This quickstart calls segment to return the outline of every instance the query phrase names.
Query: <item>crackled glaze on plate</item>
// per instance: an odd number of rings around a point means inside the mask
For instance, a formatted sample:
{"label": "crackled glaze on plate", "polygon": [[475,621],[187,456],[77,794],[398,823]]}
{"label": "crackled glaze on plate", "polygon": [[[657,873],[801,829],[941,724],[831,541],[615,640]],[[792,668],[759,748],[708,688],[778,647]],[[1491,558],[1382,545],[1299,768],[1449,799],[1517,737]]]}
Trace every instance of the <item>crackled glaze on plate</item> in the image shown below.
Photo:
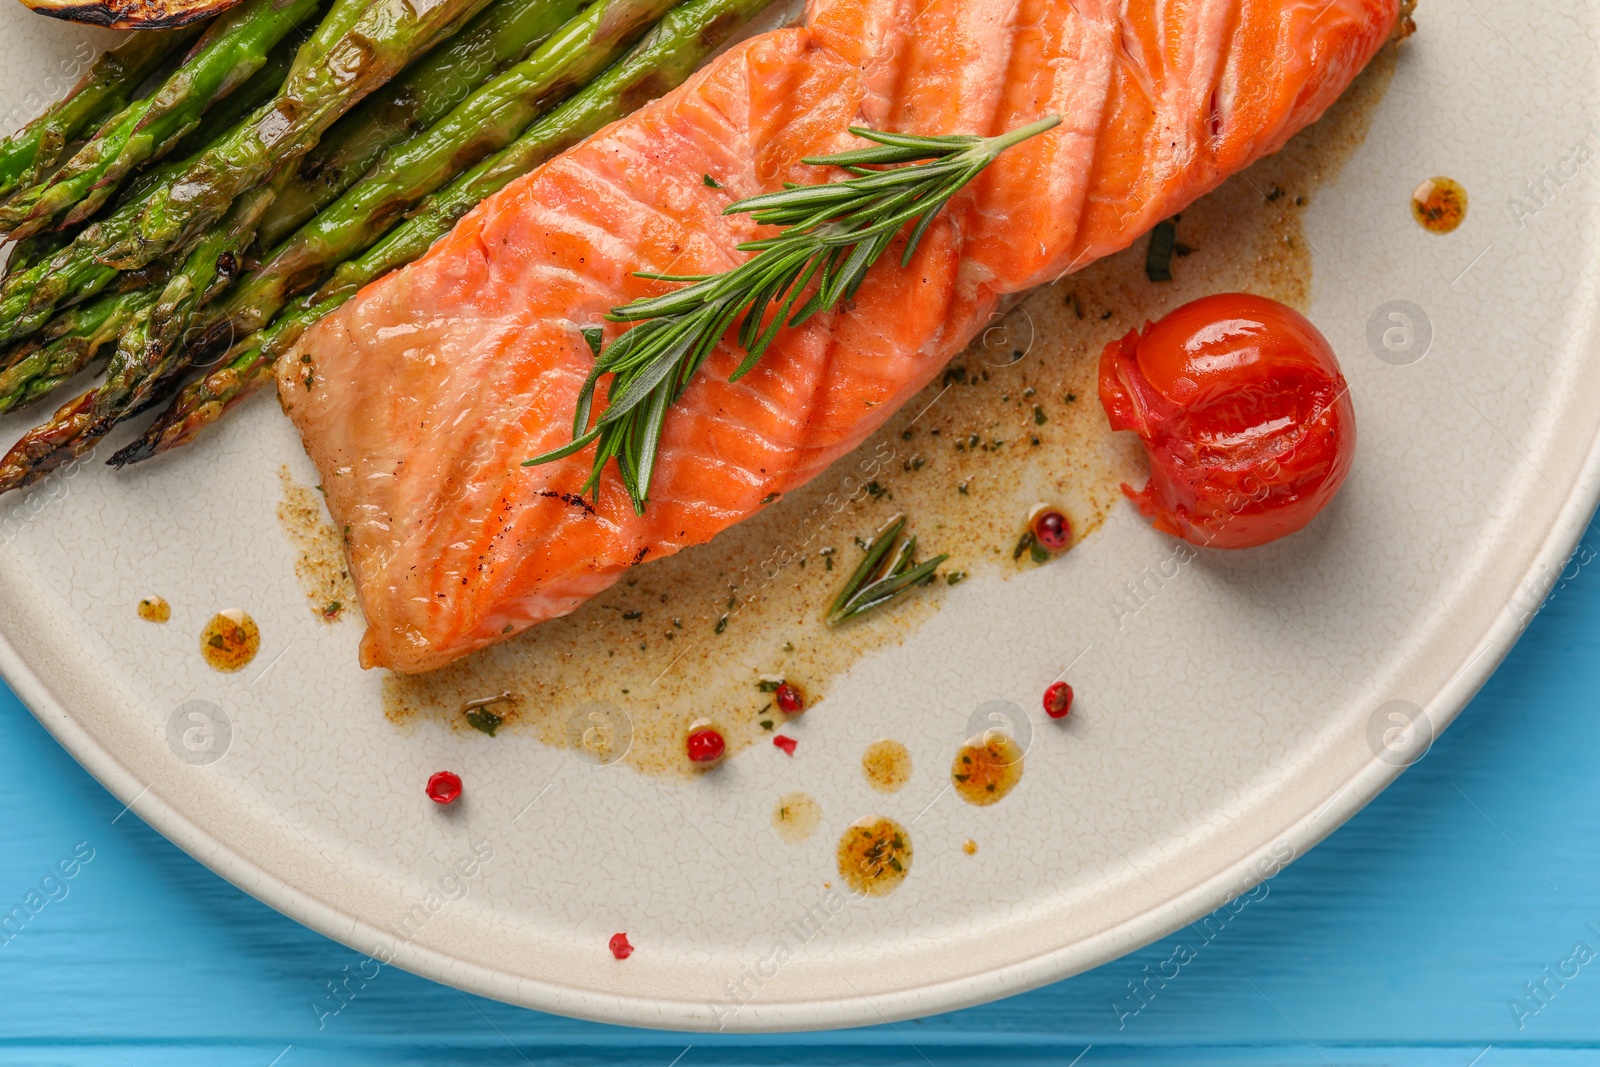
{"label": "crackled glaze on plate", "polygon": [[[282,464],[301,485],[314,479],[287,424],[263,397],[197,447],[119,475],[87,462],[0,506],[0,669],[53,733],[138,815],[245,890],[375,959],[495,997],[568,1014],[640,1025],[708,1029],[787,1029],[875,1022],[941,1010],[1017,991],[1106,961],[1203,915],[1313,845],[1416,758],[1488,674],[1538,604],[1592,511],[1600,481],[1600,372],[1595,363],[1598,6],[1573,0],[1533,6],[1478,0],[1472,5],[1425,3],[1365,142],[1282,228],[1312,259],[1307,308],[1343,357],[1362,435],[1354,471],[1337,501],[1307,532],[1256,551],[1188,555],[1121,506],[1062,560],[1011,578],[975,572],[901,639],[867,650],[805,714],[795,756],[761,744],[694,780],[655,777],[510,733],[494,738],[419,714],[398,730],[381,717],[381,679],[354,670],[357,622],[323,623],[295,577],[299,551],[277,524]],[[0,12],[0,87],[12,126],[33,114],[24,86],[63,91],[82,33],[12,7]],[[948,793],[947,771],[956,748],[997,716],[1013,715],[1028,772],[1002,803],[974,808]],[[848,825],[878,815],[903,824],[915,843],[915,867],[890,895],[861,897],[840,886],[833,850]],[[246,610],[260,626],[261,652],[236,674],[212,672],[195,648],[204,622],[222,609]],[[1428,234],[1409,217],[1412,190],[1435,174],[1461,181],[1473,207],[1454,233]],[[898,793],[876,793],[860,771],[860,753],[885,736],[908,747],[914,773]],[[772,825],[777,798],[801,790],[819,803],[817,831],[791,844]],[[464,777],[466,794],[447,810],[422,795],[427,775],[446,766]],[[1037,695],[1065,671],[1078,696],[1067,721],[1046,719]],[[134,605],[155,592],[171,603],[168,624],[141,622]],[[637,951],[618,962],[605,945],[622,928]]]}

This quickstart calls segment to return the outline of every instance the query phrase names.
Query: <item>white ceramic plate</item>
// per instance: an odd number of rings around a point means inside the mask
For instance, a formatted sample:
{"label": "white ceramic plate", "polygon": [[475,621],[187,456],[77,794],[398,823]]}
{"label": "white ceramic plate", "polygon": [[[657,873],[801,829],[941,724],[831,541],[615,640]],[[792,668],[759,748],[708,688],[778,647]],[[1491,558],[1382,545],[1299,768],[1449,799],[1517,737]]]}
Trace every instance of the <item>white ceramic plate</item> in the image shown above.
{"label": "white ceramic plate", "polygon": [[[175,843],[250,893],[329,936],[435,979],[511,1002],[596,1019],[668,1028],[787,1029],[860,1024],[938,1011],[1012,993],[1100,964],[1202,916],[1304,852],[1385,786],[1457,712],[1501,658],[1561,567],[1596,502],[1600,367],[1595,361],[1600,5],[1428,1],[1366,140],[1299,219],[1315,258],[1310,311],[1343,356],[1360,420],[1360,454],[1344,493],[1309,532],[1257,551],[1204,555],[1166,579],[1144,609],[1124,619],[1109,606],[1173,551],[1124,505],[1063,562],[1009,580],[975,577],[899,645],[877,650],[831,686],[792,762],[748,753],[699,783],[596,769],[530,739],[384,722],[375,678],[354,668],[358,624],[324,627],[309,616],[276,518],[280,463],[313,480],[291,430],[269,401],[258,401],[186,458],[119,476],[86,464],[0,505],[0,669],[41,720],[99,780]],[[939,800],[949,759],[977,705],[996,697],[1036,710],[1041,687],[1071,661],[1080,704],[1066,730],[1034,711],[1026,778],[1011,798],[987,810]],[[895,894],[832,908],[833,843],[849,820],[878,810],[914,827],[913,874]],[[0,11],[0,96],[14,125],[33,113],[26,87],[63,91],[81,33],[9,5]],[[195,653],[203,619],[226,606],[247,606],[265,633],[261,657],[237,676],[210,672]],[[1427,234],[1409,219],[1409,190],[1434,173],[1460,179],[1474,198],[1465,226],[1447,238]],[[884,734],[906,740],[920,769],[900,794],[872,794],[855,768],[862,745]],[[773,797],[800,787],[822,801],[823,829],[803,846],[784,845],[768,827]],[[180,759],[168,723],[189,700],[209,700],[228,717],[208,757]],[[1380,360],[1368,340],[1396,323],[1378,312],[1401,299],[1432,338]],[[420,798],[420,782],[446,764],[468,779],[468,799],[446,813]],[[165,628],[138,621],[131,607],[147,591],[169,596],[175,615]],[[639,950],[623,964],[605,952],[606,938],[624,928]],[[1427,709],[1411,733],[1393,731],[1410,707]],[[494,854],[473,864],[473,841]]]}

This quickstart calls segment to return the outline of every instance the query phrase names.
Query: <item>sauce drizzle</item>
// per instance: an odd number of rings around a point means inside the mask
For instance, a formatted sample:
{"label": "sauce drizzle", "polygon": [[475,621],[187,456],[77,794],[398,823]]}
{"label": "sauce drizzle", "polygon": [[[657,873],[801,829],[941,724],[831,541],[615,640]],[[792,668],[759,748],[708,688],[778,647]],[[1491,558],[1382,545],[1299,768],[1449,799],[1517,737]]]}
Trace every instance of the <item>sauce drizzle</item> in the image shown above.
{"label": "sauce drizzle", "polygon": [[241,609],[229,609],[212,616],[200,634],[200,650],[207,663],[216,670],[227,673],[237,672],[251,662],[260,650],[260,631],[254,619]]}
{"label": "sauce drizzle", "polygon": [[1468,208],[1467,192],[1461,184],[1447,177],[1436,176],[1425,180],[1412,192],[1411,207],[1414,219],[1426,230],[1435,234],[1447,234],[1458,228],[1465,219]]}
{"label": "sauce drizzle", "polygon": [[1020,782],[1024,768],[1024,752],[1014,739],[999,730],[991,729],[965,743],[958,752],[952,766],[951,777],[955,792],[965,801],[976,806],[987,806],[999,802]]}
{"label": "sauce drizzle", "polygon": [[851,888],[862,894],[880,896],[891,892],[903,882],[911,867],[912,849],[908,832],[901,824],[885,816],[869,816],[852,824],[840,839],[837,849],[838,868],[841,876]]}
{"label": "sauce drizzle", "polygon": [[821,809],[816,800],[802,790],[786,794],[779,798],[773,813],[773,825],[779,835],[788,843],[797,844],[809,839],[820,825]]}
{"label": "sauce drizzle", "polygon": [[912,763],[910,753],[904,745],[892,739],[882,739],[869,745],[862,756],[862,773],[871,787],[878,792],[887,793],[896,792],[906,784],[912,772]]}

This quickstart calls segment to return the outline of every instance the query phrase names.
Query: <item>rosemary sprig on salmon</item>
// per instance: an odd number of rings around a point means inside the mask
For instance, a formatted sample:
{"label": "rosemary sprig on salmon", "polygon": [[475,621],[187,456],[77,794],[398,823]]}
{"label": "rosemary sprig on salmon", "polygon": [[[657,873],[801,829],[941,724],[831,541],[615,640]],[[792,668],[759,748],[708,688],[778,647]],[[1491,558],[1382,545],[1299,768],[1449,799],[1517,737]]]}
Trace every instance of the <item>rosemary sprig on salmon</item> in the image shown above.
{"label": "rosemary sprig on salmon", "polygon": [[[530,467],[562,459],[597,442],[591,473],[581,492],[593,493],[608,462],[615,460],[636,514],[644,514],[665,416],[739,315],[738,342],[747,354],[727,380],[734,383],[754,368],[783,327],[794,327],[854,296],[867,273],[905,228],[910,227],[901,256],[901,267],[909,265],[925,232],[946,203],[1010,147],[1056,127],[1062,119],[1053,114],[993,138],[964,135],[922,136],[851,127],[849,132],[877,146],[802,160],[807,165],[840,167],[855,177],[816,185],[785,183],[785,189],[733,202],[722,214],[747,213],[758,224],[785,227],[779,235],[739,244],[737,250],[756,253],[736,268],[714,275],[677,275],[635,272],[638,278],[689,284],[663,295],[637,299],[612,310],[605,318],[614,323],[639,323],[605,347],[600,326],[586,328],[583,334],[597,358],[577,400],[572,442],[523,463]],[[612,374],[606,408],[590,428],[595,391],[602,376]]]}

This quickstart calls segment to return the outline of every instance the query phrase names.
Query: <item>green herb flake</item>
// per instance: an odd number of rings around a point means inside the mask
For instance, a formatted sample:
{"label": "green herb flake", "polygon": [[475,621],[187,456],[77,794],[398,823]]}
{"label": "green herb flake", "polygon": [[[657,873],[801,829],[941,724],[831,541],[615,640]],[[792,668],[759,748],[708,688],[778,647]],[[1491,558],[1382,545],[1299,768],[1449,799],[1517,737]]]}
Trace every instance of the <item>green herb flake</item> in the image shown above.
{"label": "green herb flake", "polygon": [[703,182],[706,187],[719,189],[723,188],[722,184],[708,173],[703,175]]}
{"label": "green herb flake", "polygon": [[763,679],[757,682],[758,690],[765,693],[774,693],[783,683],[783,679]]}
{"label": "green herb flake", "polygon": [[1013,549],[1012,556],[1014,561],[1020,560],[1022,556],[1036,546],[1037,542],[1034,532],[1030,530],[1023,533]]}
{"label": "green herb flake", "polygon": [[761,720],[759,724],[762,729],[768,731],[772,730],[774,727],[774,722],[771,720]]}
{"label": "green herb flake", "polygon": [[630,610],[622,614],[621,619],[628,621],[641,620],[643,614],[642,610]]}
{"label": "green herb flake", "polygon": [[948,586],[955,586],[966,580],[968,576],[965,571],[958,570],[949,572],[946,576],[946,581]]}
{"label": "green herb flake", "polygon": [[469,726],[481,732],[493,737],[504,721],[502,716],[485,708],[480,707],[467,712],[465,718]]}
{"label": "green herb flake", "polygon": [[1035,425],[1045,425],[1048,421],[1047,415],[1041,406],[1035,405],[1033,408],[1033,418]]}
{"label": "green herb flake", "polygon": [[1174,279],[1170,269],[1176,241],[1176,223],[1169,219],[1158,223],[1151,233],[1145,269],[1148,280],[1152,282],[1169,282]]}
{"label": "green herb flake", "polygon": [[714,633],[720,635],[725,631],[728,623],[728,614],[723,614],[718,619],[714,627]]}

